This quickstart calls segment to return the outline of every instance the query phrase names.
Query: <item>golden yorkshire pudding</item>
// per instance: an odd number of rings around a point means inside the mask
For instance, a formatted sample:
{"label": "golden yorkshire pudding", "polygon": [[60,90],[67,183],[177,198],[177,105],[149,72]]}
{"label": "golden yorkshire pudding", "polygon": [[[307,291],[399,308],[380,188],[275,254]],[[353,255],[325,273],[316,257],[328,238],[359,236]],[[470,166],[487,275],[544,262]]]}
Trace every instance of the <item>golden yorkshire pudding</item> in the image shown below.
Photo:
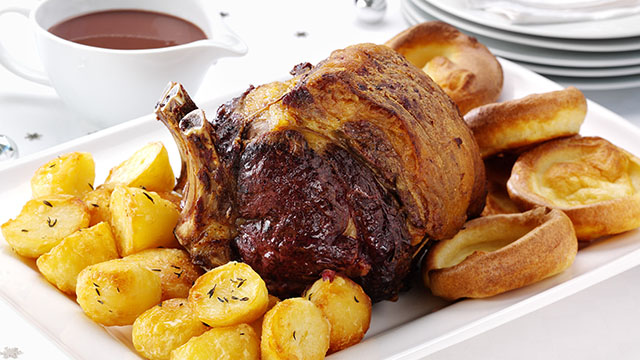
{"label": "golden yorkshire pudding", "polygon": [[408,61],[425,71],[454,101],[463,115],[473,108],[497,101],[500,95],[503,84],[503,74],[501,66],[493,54],[483,45],[474,38],[466,35],[450,25],[439,21],[431,21],[416,25],[400,33],[384,44],[405,56]]}
{"label": "golden yorkshire pudding", "polygon": [[562,272],[572,264],[577,252],[577,240],[570,220],[562,211],[541,207],[524,213],[486,216],[469,221],[461,231],[451,239],[440,241],[433,246],[426,255],[423,270],[423,279],[426,285],[430,287],[433,294],[448,299],[488,297],[533,283]]}
{"label": "golden yorkshire pudding", "polygon": [[567,89],[539,94],[533,94],[520,99],[485,105],[474,109],[465,115],[465,120],[473,132],[478,143],[483,158],[505,151],[517,149],[546,141],[558,137],[565,137],[578,134],[581,125],[586,115],[587,105],[584,95],[573,86]]}
{"label": "golden yorkshire pudding", "polygon": [[520,209],[528,209],[538,206],[546,206],[559,209],[565,212],[572,221],[579,240],[591,240],[602,236],[624,232],[640,226],[640,159],[599,137],[581,137],[577,136],[547,142],[521,155],[515,163],[507,186],[510,197]]}

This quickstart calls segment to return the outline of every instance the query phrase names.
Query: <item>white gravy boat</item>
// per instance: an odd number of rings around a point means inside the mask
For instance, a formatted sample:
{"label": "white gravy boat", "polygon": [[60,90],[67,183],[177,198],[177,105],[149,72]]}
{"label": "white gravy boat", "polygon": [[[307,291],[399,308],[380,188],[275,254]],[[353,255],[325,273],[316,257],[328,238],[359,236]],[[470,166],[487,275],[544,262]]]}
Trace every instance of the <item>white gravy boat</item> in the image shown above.
{"label": "white gravy boat", "polygon": [[[12,12],[28,16],[35,35],[38,52],[46,73],[27,67],[13,57],[0,44],[0,64],[21,77],[42,84],[52,86],[67,105],[102,126],[110,126],[129,119],[152,112],[166,84],[170,81],[181,82],[189,92],[196,92],[209,67],[222,57],[241,56],[248,52],[245,43],[223,24],[220,14],[207,14],[199,0],[45,0],[31,10],[13,7],[0,10],[0,14]],[[58,37],[47,31],[50,27],[70,18],[93,12],[117,9],[139,9],[169,14],[189,21],[203,30],[208,39],[170,47],[139,50],[115,50],[82,45]]]}

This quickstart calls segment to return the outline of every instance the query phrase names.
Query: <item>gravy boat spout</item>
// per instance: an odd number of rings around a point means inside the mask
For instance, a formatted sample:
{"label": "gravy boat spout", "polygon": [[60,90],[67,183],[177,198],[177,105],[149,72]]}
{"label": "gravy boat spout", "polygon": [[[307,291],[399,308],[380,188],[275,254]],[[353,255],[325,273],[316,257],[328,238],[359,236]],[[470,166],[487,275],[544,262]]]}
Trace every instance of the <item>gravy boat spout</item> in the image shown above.
{"label": "gravy boat spout", "polygon": [[209,39],[197,41],[193,44],[208,50],[207,53],[212,57],[213,61],[223,57],[237,57],[245,55],[248,51],[248,47],[241,38],[237,35],[220,19],[219,21],[210,22],[211,27],[210,30],[211,36]]}

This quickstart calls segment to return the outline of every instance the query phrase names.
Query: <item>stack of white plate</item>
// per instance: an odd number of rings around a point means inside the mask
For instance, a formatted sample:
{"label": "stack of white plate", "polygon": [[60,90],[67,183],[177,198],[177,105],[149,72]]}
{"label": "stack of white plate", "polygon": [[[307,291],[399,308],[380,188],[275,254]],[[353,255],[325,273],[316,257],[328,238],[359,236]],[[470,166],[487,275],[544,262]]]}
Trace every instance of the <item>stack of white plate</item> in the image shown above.
{"label": "stack of white plate", "polygon": [[603,20],[567,23],[515,25],[497,14],[468,8],[465,0],[402,0],[403,15],[411,25],[432,20],[440,20],[448,23],[468,34],[475,37],[496,55],[512,60],[563,85],[573,85],[583,90],[598,90],[640,87],[640,14]]}

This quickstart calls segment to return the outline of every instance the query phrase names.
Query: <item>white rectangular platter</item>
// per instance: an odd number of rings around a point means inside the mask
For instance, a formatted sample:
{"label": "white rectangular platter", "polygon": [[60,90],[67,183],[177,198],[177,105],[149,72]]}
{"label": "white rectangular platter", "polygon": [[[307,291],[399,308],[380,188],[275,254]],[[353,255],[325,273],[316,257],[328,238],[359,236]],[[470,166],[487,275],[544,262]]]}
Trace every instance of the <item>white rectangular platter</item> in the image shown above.
{"label": "white rectangular platter", "polygon": [[[429,291],[417,283],[409,293],[402,293],[398,302],[385,302],[374,305],[371,327],[364,342],[333,355],[328,359],[418,359],[545,306],[640,264],[640,233],[638,230],[597,241],[580,251],[574,264],[564,273],[533,285],[484,300],[465,300],[450,304],[430,295]],[[130,341],[130,327],[103,328],[86,318],[73,299],[59,292],[37,272],[34,261],[23,259],[13,253],[2,238],[0,244],[0,295],[21,314],[41,330],[66,353],[77,359],[139,359]],[[158,140],[164,142],[169,150],[172,163],[179,172],[179,156],[169,132],[150,115],[58,146],[0,167],[0,223],[16,216],[23,205],[31,196],[29,180],[39,166],[57,155],[75,150],[92,152],[96,162],[96,184],[100,183],[106,176],[109,169],[122,161],[145,143]],[[635,154],[640,156],[640,130],[613,113],[590,101],[588,115],[581,131],[582,135],[598,135]],[[533,93],[557,90],[560,86],[509,61],[501,61],[506,76],[502,100],[517,98]],[[198,104],[212,115],[217,106],[234,95]]]}

